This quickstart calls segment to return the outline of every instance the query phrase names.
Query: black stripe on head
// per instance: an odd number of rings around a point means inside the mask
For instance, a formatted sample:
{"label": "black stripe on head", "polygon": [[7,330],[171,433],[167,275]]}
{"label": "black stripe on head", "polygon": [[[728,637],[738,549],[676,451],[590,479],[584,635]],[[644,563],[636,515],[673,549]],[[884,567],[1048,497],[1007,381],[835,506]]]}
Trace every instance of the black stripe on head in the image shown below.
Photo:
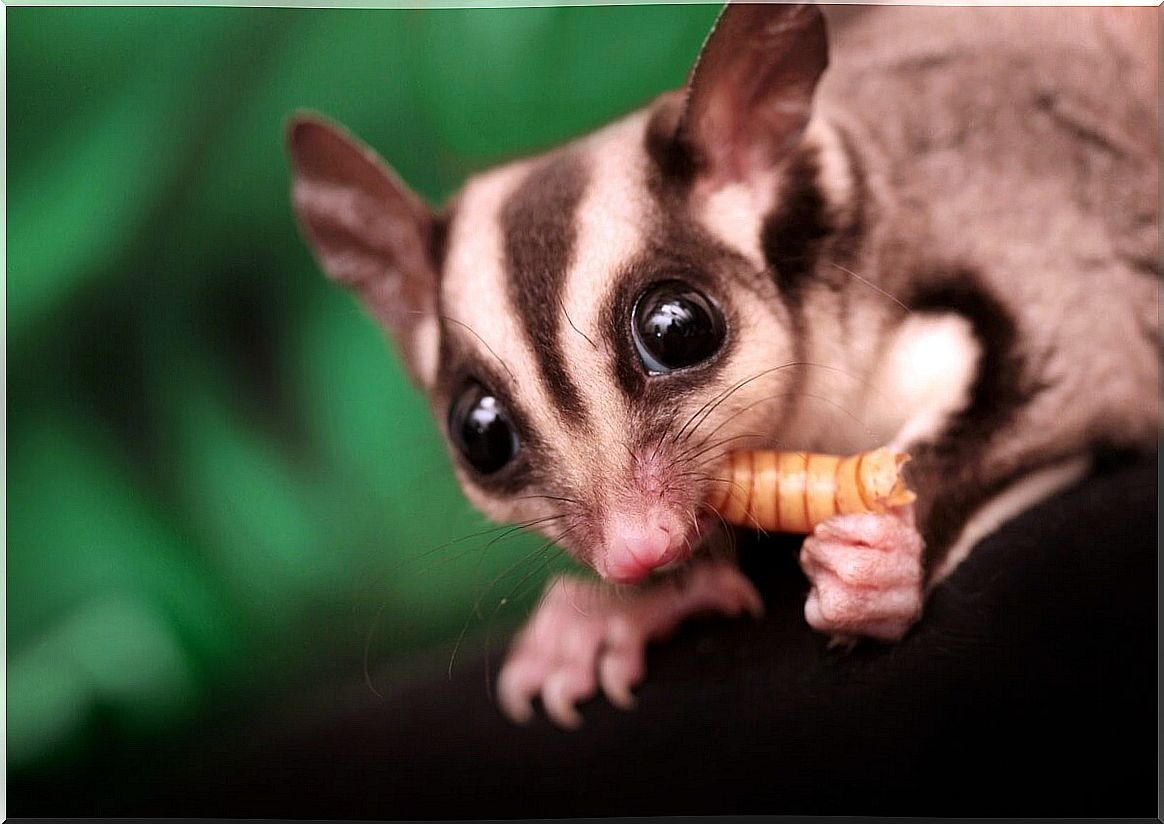
{"label": "black stripe on head", "polygon": [[670,94],[663,97],[654,108],[647,125],[644,144],[647,156],[652,161],[651,174],[648,180],[648,187],[658,195],[659,191],[667,190],[677,193],[683,198],[694,181],[699,166],[690,148],[677,137],[678,127],[685,103],[684,98],[678,94]]}
{"label": "black stripe on head", "polygon": [[807,283],[813,276],[825,242],[835,228],[824,194],[819,185],[819,163],[815,149],[802,149],[795,154],[783,174],[775,208],[765,219],[761,231],[761,243],[765,259],[772,269],[776,283],[782,294],[790,301],[798,301]]}
{"label": "black stripe on head", "polygon": [[567,272],[572,261],[576,236],[576,214],[587,183],[586,169],[579,155],[566,153],[555,156],[534,169],[508,198],[500,213],[510,301],[536,357],[548,394],[568,425],[582,425],[585,421],[585,412],[578,389],[570,377],[559,342],[565,308],[563,302]]}
{"label": "black stripe on head", "polygon": [[[437,293],[437,310],[439,329],[439,350],[436,379],[429,400],[453,461],[482,489],[496,495],[513,495],[546,482],[542,467],[553,465],[545,458],[546,446],[533,424],[533,419],[514,396],[515,382],[510,368],[464,320],[445,315],[440,289]],[[489,390],[504,404],[521,442],[519,454],[509,465],[493,474],[481,476],[461,455],[447,429],[449,410],[470,382],[477,382]],[[439,259],[442,277],[447,242],[456,213],[455,201],[447,210],[442,229],[433,238],[434,259]]]}
{"label": "black stripe on head", "polygon": [[443,271],[448,249],[448,241],[453,215],[453,207],[449,206],[443,213],[435,215],[429,237],[429,246],[428,250],[434,269],[438,274],[438,282]]}

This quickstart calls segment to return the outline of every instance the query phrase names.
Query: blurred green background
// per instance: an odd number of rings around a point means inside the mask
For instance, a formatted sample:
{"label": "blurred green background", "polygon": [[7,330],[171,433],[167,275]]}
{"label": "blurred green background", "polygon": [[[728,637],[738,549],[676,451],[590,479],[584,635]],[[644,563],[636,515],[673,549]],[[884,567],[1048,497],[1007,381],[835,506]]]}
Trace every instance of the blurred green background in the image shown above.
{"label": "blurred green background", "polygon": [[[714,5],[470,10],[311,10],[198,8],[8,8],[8,373],[7,738],[10,776],[65,775],[79,765],[175,740],[225,708],[246,712],[325,679],[361,681],[366,647],[374,671],[465,634],[474,640],[521,616],[546,572],[533,536],[467,537],[487,525],[462,499],[425,401],[409,384],[383,336],[350,296],[325,282],[297,233],[289,206],[283,126],[293,110],[310,107],[341,121],[381,152],[422,195],[440,203],[476,170],[582,133],[681,83],[718,9]],[[508,611],[490,619],[505,595],[516,596]]]}

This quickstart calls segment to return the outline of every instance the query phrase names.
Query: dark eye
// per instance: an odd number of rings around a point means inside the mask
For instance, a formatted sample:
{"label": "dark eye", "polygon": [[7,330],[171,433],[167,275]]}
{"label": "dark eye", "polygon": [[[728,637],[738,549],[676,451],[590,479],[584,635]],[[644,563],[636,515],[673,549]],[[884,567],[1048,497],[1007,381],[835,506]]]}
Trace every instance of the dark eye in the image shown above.
{"label": "dark eye", "polygon": [[500,401],[486,388],[475,382],[467,385],[451,408],[448,423],[450,433],[456,445],[469,463],[481,474],[490,474],[499,470],[514,458],[519,448],[519,441],[507,411]]}
{"label": "dark eye", "polygon": [[651,286],[640,296],[632,312],[632,334],[639,356],[648,373],[656,375],[663,374],[704,361],[717,352],[722,344],[725,336],[725,325],[722,314],[716,305],[694,288],[680,281],[665,281]]}

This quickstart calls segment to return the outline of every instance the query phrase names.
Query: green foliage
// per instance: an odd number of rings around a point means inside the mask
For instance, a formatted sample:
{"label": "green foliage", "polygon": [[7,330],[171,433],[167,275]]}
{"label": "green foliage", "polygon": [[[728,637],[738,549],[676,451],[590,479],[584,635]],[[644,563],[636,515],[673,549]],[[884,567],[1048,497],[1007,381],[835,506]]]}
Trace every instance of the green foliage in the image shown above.
{"label": "green foliage", "polygon": [[717,10],[713,5],[417,11],[184,8],[11,8],[8,12],[8,690],[10,767],[27,771],[102,746],[88,733],[98,718],[132,740],[171,733],[236,694],[256,702],[323,669],[351,681],[362,677],[364,643],[375,663],[456,638],[479,595],[486,617],[515,588],[517,608],[535,595],[545,571],[536,561],[502,573],[542,545],[534,536],[513,536],[485,550],[488,536],[447,544],[485,527],[458,491],[425,401],[410,385],[381,333],[348,295],[325,283],[296,232],[288,202],[283,127],[293,110],[311,107],[343,122],[380,151],[426,197],[440,202],[473,171],[582,133],[680,84]]}

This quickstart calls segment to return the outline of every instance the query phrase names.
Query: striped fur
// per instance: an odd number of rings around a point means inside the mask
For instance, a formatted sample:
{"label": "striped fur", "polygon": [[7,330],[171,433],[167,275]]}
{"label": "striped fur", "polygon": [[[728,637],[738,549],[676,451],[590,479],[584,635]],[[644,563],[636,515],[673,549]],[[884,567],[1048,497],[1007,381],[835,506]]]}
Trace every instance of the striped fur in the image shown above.
{"label": "striped fur", "polygon": [[[1116,27],[1090,10],[890,9],[867,13],[837,36],[808,121],[765,143],[742,123],[682,128],[692,97],[670,92],[638,112],[543,156],[518,161],[470,178],[445,221],[424,225],[435,259],[437,322],[409,341],[410,357],[436,368],[428,387],[439,421],[469,377],[490,385],[514,415],[523,445],[519,459],[495,476],[479,477],[452,452],[466,494],[498,521],[564,516],[547,535],[572,527],[562,543],[582,559],[598,564],[607,524],[666,510],[693,535],[710,465],[730,448],[767,447],[849,453],[892,441],[916,453],[910,469],[921,483],[920,516],[936,562],[970,524],[996,523],[989,498],[1022,487],[1021,478],[1108,445],[1151,448],[1159,429],[1158,282],[1155,187],[1158,171],[1139,94],[1113,100],[1105,92],[1120,75],[1109,49],[1133,43],[1136,26]],[[688,280],[722,305],[729,330],[722,350],[705,364],[660,378],[645,375],[630,340],[630,307],[650,282],[671,276]],[[717,159],[715,145],[696,145],[700,135],[739,134],[752,143]],[[731,65],[733,51],[721,42],[715,64]],[[694,94],[712,95],[716,77],[706,77]],[[781,111],[803,113],[808,102],[800,96]],[[702,102],[704,117],[723,116],[724,108]],[[805,66],[820,68],[820,55],[807,55]],[[908,377],[934,375],[923,387]]]}

